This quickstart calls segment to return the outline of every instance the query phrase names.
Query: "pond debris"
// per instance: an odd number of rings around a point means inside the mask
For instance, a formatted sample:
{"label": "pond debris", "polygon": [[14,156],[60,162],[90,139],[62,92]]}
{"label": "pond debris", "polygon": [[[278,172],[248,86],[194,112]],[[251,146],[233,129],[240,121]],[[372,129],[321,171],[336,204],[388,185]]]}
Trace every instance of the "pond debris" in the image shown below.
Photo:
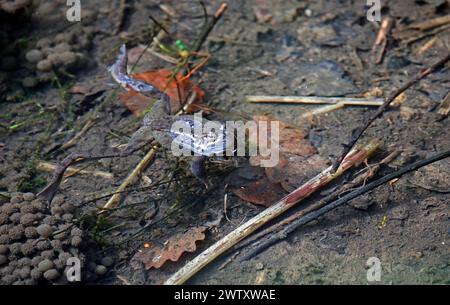
{"label": "pond debris", "polygon": [[196,243],[205,239],[205,232],[208,227],[202,226],[189,229],[187,232],[181,234],[177,234],[171,237],[165,242],[163,247],[147,247],[137,252],[133,258],[135,268],[139,268],[142,262],[147,270],[152,268],[159,269],[169,260],[176,263],[185,252],[194,252],[197,248]]}
{"label": "pond debris", "polygon": [[446,118],[450,113],[450,92],[448,92],[444,99],[442,101],[439,107],[438,112],[441,116],[442,117],[438,120],[442,120]]}
{"label": "pond debris", "polygon": [[285,212],[310,195],[342,174],[351,167],[362,162],[372,154],[380,144],[379,140],[373,140],[362,148],[354,149],[347,155],[344,161],[335,173],[331,174],[332,166],[329,167],[285,197],[235,229],[203,252],[166,280],[165,285],[183,284],[190,278],[208,264],[219,256],[262,226]]}
{"label": "pond debris", "polygon": [[269,96],[253,95],[251,96],[246,96],[245,99],[247,102],[254,103],[277,103],[310,104],[342,104],[346,106],[380,106],[383,102],[383,98],[372,98],[370,97],[366,98],[344,97],[333,97],[311,96]]}
{"label": "pond debris", "polygon": [[389,38],[390,33],[395,24],[395,22],[393,18],[389,17],[385,17],[381,22],[381,26],[372,49],[373,52],[378,54],[377,56],[376,54],[376,59],[375,63],[377,64],[381,64],[383,60],[386,50],[388,44]]}
{"label": "pond debris", "polygon": [[[103,178],[108,179],[110,179],[114,178],[113,174],[107,172],[95,170],[96,171],[85,170],[85,169],[73,167],[69,166],[66,170],[66,172],[63,177],[66,177],[71,176],[77,174],[89,175]],[[52,172],[56,171],[58,165],[49,162],[43,161],[39,161],[37,165],[36,166],[37,171]]]}
{"label": "pond debris", "polygon": [[[192,83],[189,78],[185,78],[180,74],[176,74],[171,82],[171,78],[173,73],[171,70],[163,69],[162,70],[152,71],[147,71],[142,73],[130,74],[131,77],[144,81],[155,86],[159,91],[164,92],[170,97],[171,109],[173,113],[178,112],[188,100],[190,95],[195,94],[195,99],[191,102],[194,104],[201,104],[205,94],[203,90],[199,88],[196,84]],[[132,90],[118,94],[119,99],[124,105],[128,109],[136,116],[141,116],[149,109],[153,101],[139,93]]]}

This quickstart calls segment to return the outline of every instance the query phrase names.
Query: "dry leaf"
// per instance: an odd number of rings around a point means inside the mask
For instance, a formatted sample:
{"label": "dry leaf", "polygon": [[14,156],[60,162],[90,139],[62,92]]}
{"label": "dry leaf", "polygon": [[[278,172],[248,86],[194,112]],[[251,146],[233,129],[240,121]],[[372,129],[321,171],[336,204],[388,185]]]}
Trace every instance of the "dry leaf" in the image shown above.
{"label": "dry leaf", "polygon": [[238,188],[230,189],[234,194],[243,200],[254,204],[261,205],[268,207],[284,196],[284,192],[279,183],[273,183],[266,177],[256,181],[253,181],[246,185]]}
{"label": "dry leaf", "polygon": [[[142,262],[147,270],[153,268],[159,269],[169,260],[177,262],[184,252],[194,252],[196,249],[196,242],[205,239],[205,232],[208,227],[196,227],[182,234],[177,234],[171,237],[165,244],[164,248],[157,247],[149,248],[145,248],[136,253],[132,261]],[[138,266],[134,264],[134,268]]]}
{"label": "dry leaf", "polygon": [[[196,97],[192,104],[201,104],[202,101],[205,94],[198,86],[190,81],[190,79],[186,79],[182,80],[182,75],[177,74],[176,79],[169,81],[172,74],[171,70],[162,69],[155,71],[149,71],[141,73],[132,74],[131,76],[144,81],[154,86],[159,90],[166,93],[170,97],[172,114],[178,112],[186,102],[189,96],[192,92],[196,92]],[[130,111],[136,116],[141,116],[145,111],[149,109],[154,100],[148,98],[134,91],[131,90],[124,93],[119,94],[119,98]]]}

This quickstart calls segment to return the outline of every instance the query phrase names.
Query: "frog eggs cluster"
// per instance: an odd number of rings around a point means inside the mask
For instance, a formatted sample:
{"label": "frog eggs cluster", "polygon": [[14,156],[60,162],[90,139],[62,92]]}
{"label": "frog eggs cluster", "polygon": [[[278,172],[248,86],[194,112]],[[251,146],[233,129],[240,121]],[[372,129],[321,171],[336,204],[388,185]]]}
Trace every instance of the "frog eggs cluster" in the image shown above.
{"label": "frog eggs cluster", "polygon": [[0,204],[0,284],[35,284],[44,282],[51,283],[63,283],[67,281],[65,276],[66,262],[71,257],[77,257],[83,266],[85,258],[79,249],[83,241],[83,231],[79,228],[71,225],[74,207],[68,203],[64,202],[63,198],[55,198],[50,213],[41,199],[36,199],[33,193],[13,193],[9,202]]}
{"label": "frog eggs cluster", "polygon": [[26,52],[25,57],[28,67],[36,72],[36,77],[32,76],[25,77],[22,81],[23,87],[34,87],[40,81],[47,81],[51,79],[53,75],[52,71],[67,72],[73,72],[78,68],[83,67],[88,61],[81,51],[89,47],[91,42],[90,33],[94,30],[87,26],[83,32],[77,35],[73,32],[61,33],[52,38],[45,37],[37,41],[35,48]]}

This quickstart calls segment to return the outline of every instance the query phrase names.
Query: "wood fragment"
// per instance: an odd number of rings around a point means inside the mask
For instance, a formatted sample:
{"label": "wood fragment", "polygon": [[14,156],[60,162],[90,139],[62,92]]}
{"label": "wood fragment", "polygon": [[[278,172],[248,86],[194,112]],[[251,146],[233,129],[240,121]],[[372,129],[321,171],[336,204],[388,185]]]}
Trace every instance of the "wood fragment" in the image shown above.
{"label": "wood fragment", "polygon": [[[110,172],[99,171],[95,170],[95,171],[86,170],[70,166],[66,169],[66,172],[63,177],[71,176],[75,174],[89,175],[103,178],[107,179],[111,179],[114,178],[113,174],[109,173]],[[39,161],[37,165],[36,164],[36,168],[38,171],[49,172],[54,172],[57,168],[58,165],[49,162],[43,161]]]}
{"label": "wood fragment", "polygon": [[450,93],[449,91],[442,101],[441,105],[439,107],[438,112],[441,116],[439,119],[439,121],[441,121],[447,117],[450,113]]}
{"label": "wood fragment", "polygon": [[[300,211],[295,213],[260,232],[238,245],[237,249],[241,249],[246,246],[253,243],[262,237],[274,232],[298,219],[303,216],[324,206],[343,195],[345,193],[355,188],[364,184],[378,172],[381,166],[381,165],[391,163],[400,153],[400,151],[394,151],[378,163],[372,166],[362,173],[358,174],[353,180],[347,183],[332,193],[326,196],[317,202]],[[252,255],[246,256],[240,260],[245,260]]]}
{"label": "wood fragment", "polygon": [[395,24],[394,19],[390,17],[386,17],[382,20],[380,28],[372,49],[373,52],[377,51],[379,53],[377,54],[375,63],[379,64],[381,63],[383,59],[385,54],[389,36],[391,31]]}
{"label": "wood fragment", "polygon": [[383,98],[364,98],[342,97],[329,97],[307,96],[246,96],[245,99],[247,102],[256,103],[282,103],[305,104],[334,104],[341,103],[347,106],[379,106],[383,104]]}
{"label": "wood fragment", "polygon": [[333,202],[296,220],[287,226],[280,232],[271,236],[259,244],[249,255],[253,256],[260,253],[275,243],[287,237],[291,233],[301,226],[319,218],[328,212],[346,203],[351,200],[372,190],[383,184],[387,183],[393,180],[397,180],[405,174],[416,170],[422,167],[437,161],[450,157],[450,151],[446,151],[434,155],[431,157],[405,166],[399,170],[384,176],[358,189],[343,196],[339,199]]}
{"label": "wood fragment", "polygon": [[305,198],[339,176],[351,167],[365,160],[381,143],[377,140],[373,140],[362,148],[352,150],[346,157],[341,165],[335,173],[331,174],[331,166],[318,175],[289,194],[270,207],[266,209],[257,215],[238,227],[227,235],[204,251],[169,278],[164,284],[169,285],[184,283],[200,270],[216,258],[269,221],[280,215]]}
{"label": "wood fragment", "polygon": [[438,17],[428,20],[420,22],[416,22],[409,25],[398,30],[398,32],[402,32],[411,29],[416,29],[422,31],[424,31],[432,29],[440,26],[445,25],[450,23],[450,14],[444,16]]}
{"label": "wood fragment", "polygon": [[114,195],[110,197],[110,198],[107,202],[103,207],[103,210],[99,211],[101,213],[108,209],[116,207],[119,205],[123,192],[128,186],[136,181],[142,173],[145,168],[149,165],[156,153],[156,149],[151,148],[129,175],[116,190]]}

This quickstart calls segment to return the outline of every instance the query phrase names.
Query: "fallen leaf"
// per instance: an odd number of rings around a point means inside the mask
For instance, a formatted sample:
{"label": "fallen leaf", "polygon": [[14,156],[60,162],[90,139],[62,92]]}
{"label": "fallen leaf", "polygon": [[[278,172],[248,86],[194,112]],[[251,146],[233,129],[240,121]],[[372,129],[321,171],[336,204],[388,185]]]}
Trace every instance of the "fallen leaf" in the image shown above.
{"label": "fallen leaf", "polygon": [[254,204],[261,205],[268,207],[282,198],[285,194],[279,183],[273,183],[266,177],[262,178],[262,179],[250,182],[247,185],[236,188],[230,189],[234,194],[243,200]]}
{"label": "fallen leaf", "polygon": [[195,227],[182,234],[177,234],[173,236],[166,242],[164,247],[155,247],[145,248],[136,253],[133,259],[133,266],[138,269],[142,262],[147,270],[152,268],[159,269],[169,260],[173,262],[177,262],[184,252],[194,252],[196,249],[196,242],[205,239],[205,232],[208,227]]}
{"label": "fallen leaf", "polygon": [[[178,82],[174,80],[169,81],[172,74],[172,70],[162,69],[155,71],[149,71],[141,73],[131,74],[132,77],[139,79],[151,84],[161,91],[166,93],[170,97],[172,114],[178,112],[186,102],[190,94],[195,93],[196,96],[192,104],[201,104],[202,101],[205,94],[203,90],[199,88],[196,84],[192,83],[189,78],[182,80],[181,74],[175,75]],[[145,111],[149,109],[154,100],[150,99],[139,93],[132,90],[119,94],[119,98],[127,108],[136,116],[141,116]]]}
{"label": "fallen leaf", "polygon": [[[309,156],[313,155],[317,153],[317,151],[305,137],[307,136],[307,132],[279,120],[279,149],[280,155],[285,153],[294,154],[302,156]],[[268,133],[267,142],[270,143],[272,131],[270,127],[271,123],[274,119],[268,116],[261,115],[257,115],[252,118],[257,122],[257,123],[261,121],[267,121]],[[261,164],[261,160],[269,159],[271,157],[263,157],[259,155],[255,156],[250,156],[250,163],[255,166],[259,166]],[[258,143],[253,142],[253,139],[249,139],[249,145],[257,145]]]}

